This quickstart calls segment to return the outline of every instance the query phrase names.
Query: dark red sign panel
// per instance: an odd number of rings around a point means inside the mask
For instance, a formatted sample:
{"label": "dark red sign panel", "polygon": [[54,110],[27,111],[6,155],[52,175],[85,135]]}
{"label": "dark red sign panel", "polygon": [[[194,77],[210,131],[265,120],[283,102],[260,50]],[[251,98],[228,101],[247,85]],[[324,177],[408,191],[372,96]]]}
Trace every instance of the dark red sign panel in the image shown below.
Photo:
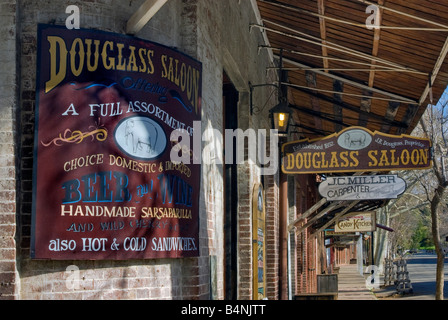
{"label": "dark red sign panel", "polygon": [[428,139],[404,135],[390,135],[376,131],[373,133],[364,127],[351,127],[321,139],[312,140],[308,139],[285,143],[282,147],[283,156],[282,169],[284,173],[293,174],[327,173],[346,172],[363,172],[380,171],[426,169],[432,167],[431,143]]}
{"label": "dark red sign panel", "polygon": [[32,240],[31,256],[37,259],[136,259],[189,257],[199,255],[199,210],[200,164],[172,162],[170,156],[173,144],[169,139],[174,129],[182,132],[193,141],[194,121],[201,121],[201,99],[202,67],[201,63],[179,52],[155,43],[123,35],[89,30],[69,30],[62,27],[39,25],[35,151],[33,203]]}

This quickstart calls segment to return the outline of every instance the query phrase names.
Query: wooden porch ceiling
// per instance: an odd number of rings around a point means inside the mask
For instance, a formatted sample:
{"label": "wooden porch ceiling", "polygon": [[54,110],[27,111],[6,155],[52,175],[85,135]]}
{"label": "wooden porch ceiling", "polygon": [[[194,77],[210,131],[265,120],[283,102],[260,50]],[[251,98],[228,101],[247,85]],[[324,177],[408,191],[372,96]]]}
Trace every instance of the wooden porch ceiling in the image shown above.
{"label": "wooden porch ceiling", "polygon": [[[448,83],[448,2],[428,0],[257,0],[262,23],[252,24],[251,28],[258,28],[266,32],[269,44],[260,46],[261,50],[271,50],[274,56],[279,56],[281,49],[283,56],[283,66],[288,73],[288,80],[282,83],[288,87],[288,99],[293,111],[296,130],[301,137],[314,138],[340,131],[346,127],[356,125],[393,134],[411,134],[430,101],[429,83],[432,88],[433,104],[437,103]],[[366,21],[374,12],[365,13],[370,4],[375,4],[380,18],[369,22],[379,22],[380,27],[369,30],[366,26]]]}

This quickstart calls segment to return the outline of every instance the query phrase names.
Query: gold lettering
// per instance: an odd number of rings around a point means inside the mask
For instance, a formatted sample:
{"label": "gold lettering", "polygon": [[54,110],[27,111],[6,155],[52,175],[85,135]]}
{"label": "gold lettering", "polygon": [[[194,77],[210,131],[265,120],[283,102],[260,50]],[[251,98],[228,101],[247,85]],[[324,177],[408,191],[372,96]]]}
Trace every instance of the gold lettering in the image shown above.
{"label": "gold lettering", "polygon": [[129,46],[130,52],[129,60],[127,68],[128,72],[129,71],[137,72],[139,70],[137,64],[136,60],[135,51],[136,48],[133,46]]}
{"label": "gold lettering", "polygon": [[387,154],[388,151],[386,150],[382,150],[381,153],[382,154],[378,166],[389,166],[390,164],[388,159]]}
{"label": "gold lettering", "polygon": [[396,150],[392,150],[390,151],[391,153],[391,165],[394,166],[398,166],[399,164],[399,160],[398,156],[397,159],[395,156]]}
{"label": "gold lettering", "polygon": [[401,156],[401,161],[403,165],[408,165],[410,160],[410,158],[409,151],[405,149],[405,150],[402,151]]}
{"label": "gold lettering", "polygon": [[368,152],[368,157],[373,161],[369,162],[369,167],[373,167],[377,166],[378,162],[376,158],[376,156],[378,153],[378,151],[376,150],[372,150]]}
{"label": "gold lettering", "polygon": [[344,166],[344,168],[349,166],[348,156],[348,152],[346,150],[345,152],[341,152],[340,157],[343,162],[341,165],[343,168]]}
{"label": "gold lettering", "polygon": [[[84,64],[85,53],[84,50],[84,46],[81,39],[80,38],[76,38],[73,42],[71,47],[70,56],[71,70],[73,75],[78,76],[81,74]],[[79,46],[79,52],[78,50],[79,60],[79,64],[77,69],[76,66],[76,47]]]}
{"label": "gold lettering", "polygon": [[419,150],[420,154],[420,163],[418,164],[428,164],[428,150],[426,149],[421,149]]}
{"label": "gold lettering", "polygon": [[91,60],[92,50],[92,39],[86,39],[85,42],[87,49],[86,57],[87,63],[87,67],[88,71],[93,72],[97,70],[99,57],[99,47],[100,41],[96,40],[93,42],[95,46],[94,58],[94,62],[92,66]]}
{"label": "gold lettering", "polygon": [[112,58],[108,57],[107,48],[109,48],[109,50],[113,50],[113,42],[111,41],[106,41],[103,46],[102,55],[102,59],[104,68],[108,70],[115,69],[115,58]]}
{"label": "gold lettering", "polygon": [[335,168],[340,168],[339,163],[337,155],[339,153],[335,152],[332,152],[331,155],[330,167]]}
{"label": "gold lettering", "polygon": [[123,58],[123,52],[124,44],[122,43],[117,43],[116,45],[118,49],[118,62],[116,66],[116,69],[122,71],[126,70],[126,59]]}
{"label": "gold lettering", "polygon": [[301,153],[298,153],[296,156],[296,169],[301,169],[303,166],[303,157]]}
{"label": "gold lettering", "polygon": [[[50,45],[49,51],[50,53],[50,80],[46,82],[45,87],[45,93],[47,93],[56,87],[59,83],[63,81],[66,75],[67,61],[67,54],[68,52],[64,41],[62,38],[55,36],[48,36],[47,39]],[[59,47],[59,57],[56,55]],[[59,60],[59,68],[57,68],[58,64]]]}
{"label": "gold lettering", "polygon": [[163,68],[161,76],[163,78],[167,78],[168,76],[167,68],[166,63],[167,57],[166,55],[162,55],[161,58],[162,68]]}
{"label": "gold lettering", "polygon": [[290,170],[293,169],[294,165],[294,155],[292,153],[288,153],[290,154],[287,154],[287,165],[286,170]]}
{"label": "gold lettering", "polygon": [[146,73],[151,74],[153,74],[155,70],[154,67],[153,63],[152,58],[154,55],[154,51],[152,50],[148,50],[148,54],[147,54],[149,66],[148,68],[148,72]]}
{"label": "gold lettering", "polygon": [[357,157],[359,156],[359,152],[357,151],[353,151],[351,152],[350,153],[350,157],[353,162],[350,163],[350,167],[358,167],[359,165],[359,161]]}
{"label": "gold lettering", "polygon": [[419,155],[419,151],[418,149],[414,149],[411,154],[411,161],[413,165],[418,165],[419,161],[420,163]]}
{"label": "gold lettering", "polygon": [[313,157],[313,167],[317,169],[321,168],[321,161],[317,161],[319,160],[315,159],[321,155],[318,153],[314,153],[312,159]]}
{"label": "gold lettering", "polygon": [[321,152],[322,164],[322,168],[327,168],[329,167],[329,163],[325,158],[326,153],[325,152]]}

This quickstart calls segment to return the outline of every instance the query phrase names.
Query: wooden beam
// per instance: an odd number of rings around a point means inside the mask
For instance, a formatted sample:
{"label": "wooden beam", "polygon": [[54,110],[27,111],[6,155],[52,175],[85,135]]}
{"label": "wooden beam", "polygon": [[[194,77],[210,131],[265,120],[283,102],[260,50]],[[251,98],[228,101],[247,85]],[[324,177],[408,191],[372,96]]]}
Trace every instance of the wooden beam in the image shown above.
{"label": "wooden beam", "polygon": [[[343,117],[342,104],[343,103],[342,99],[342,95],[340,94],[335,93],[334,95],[334,99],[337,103],[333,103],[333,109],[335,117],[336,120],[342,122]],[[343,92],[344,83],[342,81],[338,80],[334,80],[333,83],[333,90],[339,92]],[[342,130],[342,126],[340,124],[336,123],[335,122],[334,127],[335,132],[338,132]]]}
{"label": "wooden beam", "polygon": [[365,113],[360,113],[358,124],[360,126],[366,127],[368,122],[369,117],[368,113],[369,114],[371,110],[371,105],[372,99],[371,99],[366,96],[372,95],[372,92],[364,89],[363,91],[363,95],[367,97],[365,97],[361,98],[361,102],[360,109]]}
{"label": "wooden beam", "polygon": [[391,8],[387,7],[383,5],[380,5],[377,3],[365,0],[355,0],[362,3],[363,3],[367,5],[374,5],[382,9],[396,13],[410,18],[413,19],[431,24],[446,29],[448,28],[448,25],[443,24],[427,19],[420,17]]}
{"label": "wooden beam", "polygon": [[[448,36],[445,41],[444,45],[441,50],[438,58],[431,75],[431,82],[433,86],[435,84],[434,83],[441,68],[443,63],[444,62],[448,52]],[[420,105],[422,105],[426,99],[429,93],[430,88],[429,83],[428,83],[420,99],[419,104]]]}
{"label": "wooden beam", "polygon": [[313,224],[314,224],[314,222],[322,217],[328,213],[341,207],[346,206],[346,202],[344,201],[337,201],[339,202],[334,202],[330,205],[309,219],[308,220],[305,224],[297,228],[295,232],[300,233],[306,229]]}
{"label": "wooden beam", "polygon": [[361,201],[356,200],[356,201],[351,202],[351,204],[347,206],[344,210],[336,214],[334,217],[318,230],[312,234],[310,238],[312,238],[317,235],[328,227],[332,224],[338,219],[344,215],[356,205]]}
{"label": "wooden beam", "polygon": [[420,72],[420,71],[413,68],[405,67],[397,63],[388,60],[373,56],[354,49],[349,48],[334,42],[327,41],[323,45],[320,38],[311,35],[291,28],[273,21],[263,19],[263,21],[293,33],[293,34],[282,31],[262,25],[250,24],[250,28],[255,27],[288,37],[319,46],[323,46],[327,47],[332,50],[340,52],[370,61],[374,60],[379,63],[389,66],[406,70],[410,70]]}
{"label": "wooden beam", "polygon": [[[386,119],[390,121],[392,121],[394,120],[398,110],[400,106],[400,103],[396,102],[389,102],[389,105],[386,111],[385,118]],[[389,123],[384,123],[381,128],[381,131],[385,133],[389,133],[391,127]]]}
{"label": "wooden beam", "polygon": [[[320,120],[324,120],[346,127],[350,127],[350,125],[345,123],[341,120],[337,120],[326,115],[319,111],[320,112],[303,107],[300,107],[296,105],[289,105],[289,107],[302,113],[305,113],[319,119],[320,122],[323,122]],[[322,128],[319,128],[320,131],[322,131]]]}
{"label": "wooden beam", "polygon": [[[420,105],[423,105],[427,98],[430,90],[430,84],[428,83],[420,99],[418,104],[410,104],[402,121],[402,122],[406,123],[408,127],[409,127],[416,114]],[[433,86],[439,72],[447,56],[448,52],[448,36],[445,41],[444,45],[441,50],[431,75],[431,79],[430,80]],[[399,134],[407,131],[403,129],[398,130]]]}
{"label": "wooden beam", "polygon": [[[326,44],[326,20],[319,16],[320,32],[323,46],[322,47],[322,54],[325,58],[326,57],[328,56],[328,52]],[[325,14],[325,0],[319,0],[317,1],[318,5],[318,11],[320,15],[324,16]],[[324,58],[323,61],[323,65],[325,69],[329,69],[329,63],[328,59]],[[324,72],[328,72],[327,70]]]}
{"label": "wooden beam", "polygon": [[[255,14],[256,19],[258,24],[262,24],[262,20],[261,16],[257,2],[259,0],[250,0],[251,5],[253,10]],[[266,46],[270,47],[270,43],[266,32],[261,32],[263,40]],[[274,62],[274,57],[272,49],[268,49],[269,60],[272,65]]]}
{"label": "wooden beam", "polygon": [[146,0],[132,16],[127,23],[126,33],[133,35],[139,32],[148,22],[160,9],[168,0]]}
{"label": "wooden beam", "polygon": [[402,123],[406,126],[402,128],[398,128],[397,133],[398,134],[402,134],[406,132],[415,116],[419,108],[419,105],[415,104],[410,104],[407,109],[405,114],[402,120]]}
{"label": "wooden beam", "polygon": [[356,107],[345,102],[339,102],[335,99],[331,97],[319,93],[315,93],[308,89],[299,88],[292,86],[292,89],[300,91],[309,94],[314,95],[318,98],[327,102],[335,104],[339,104],[343,108],[358,113],[358,114],[367,116],[377,121],[382,122],[388,123],[392,126],[399,128],[404,128],[405,130],[408,128],[408,124],[404,122],[392,121],[385,119],[383,115],[379,115],[375,113],[370,113],[362,110],[358,107]]}
{"label": "wooden beam", "polygon": [[292,222],[288,225],[288,232],[292,232],[290,231],[300,222],[305,219],[322,206],[328,201],[324,198],[323,198],[320,200],[314,205]]}
{"label": "wooden beam", "polygon": [[[322,130],[319,130],[315,128],[307,126],[303,124],[295,122],[297,123],[294,124],[290,126],[301,128],[311,132],[316,135],[325,137],[333,133],[335,132],[330,132]],[[304,137],[307,133],[302,131],[302,132],[295,131],[298,132],[296,133],[303,135]]]}
{"label": "wooden beam", "polygon": [[[378,55],[379,46],[381,31],[382,30],[378,28],[374,28],[374,33],[372,51],[372,56],[377,57]],[[375,74],[376,61],[372,60],[371,64],[372,64],[368,82],[368,86],[372,88],[374,84]],[[361,98],[361,109],[369,113],[371,108],[371,99],[367,98]],[[359,121],[359,126],[366,126],[368,121],[368,116],[360,116]],[[380,27],[382,18],[383,10],[381,9],[378,14],[377,19],[380,21],[375,21]],[[385,1],[379,0],[377,4],[383,5]],[[369,91],[369,92],[371,96],[371,92]],[[365,89],[364,92],[365,94]]]}
{"label": "wooden beam", "polygon": [[[374,28],[374,35],[372,52],[372,56],[377,57],[378,55],[379,45],[380,39],[381,29],[377,28]],[[375,67],[376,61],[372,59],[372,64],[371,71],[369,75],[369,83],[368,83],[370,87],[373,87],[375,74]],[[381,24],[381,18],[383,13],[383,9],[382,9],[378,11],[378,16],[375,18],[379,20],[380,21],[375,21],[376,24],[380,26]],[[384,2],[383,0],[379,0],[378,4],[383,6]]]}
{"label": "wooden beam", "polygon": [[[382,90],[370,87],[362,83],[351,80],[329,73],[324,72],[322,71],[316,70],[315,73],[329,77],[333,79],[339,80],[349,85],[359,88],[368,90],[373,93],[377,93],[390,98],[400,100],[405,103],[418,103],[411,99],[392,93]],[[308,66],[293,60],[287,58],[283,58],[284,62],[303,68],[311,68]]]}
{"label": "wooden beam", "polygon": [[[317,86],[316,79],[316,75],[314,72],[306,71],[305,74],[307,85],[307,86],[316,88]],[[312,107],[315,112],[319,113],[321,112],[319,100],[314,96],[310,96],[311,103]],[[314,116],[314,121],[317,129],[322,130],[323,126],[322,127],[322,122],[320,118],[316,116]]]}

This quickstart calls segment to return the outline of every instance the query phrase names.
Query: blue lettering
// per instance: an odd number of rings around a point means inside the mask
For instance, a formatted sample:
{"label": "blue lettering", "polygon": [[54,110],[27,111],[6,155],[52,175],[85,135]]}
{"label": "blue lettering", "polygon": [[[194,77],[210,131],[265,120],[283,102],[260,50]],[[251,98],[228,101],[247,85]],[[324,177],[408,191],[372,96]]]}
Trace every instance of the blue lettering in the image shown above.
{"label": "blue lettering", "polygon": [[120,172],[114,172],[114,176],[116,179],[116,195],[114,201],[117,202],[130,201],[132,197],[132,196],[129,191],[128,187],[129,179],[128,181],[128,176]]}
{"label": "blue lettering", "polygon": [[[129,180],[126,174],[119,172],[113,172],[113,176],[115,179],[115,198],[112,197],[114,193],[110,188],[110,182],[112,179],[112,174],[111,170],[106,172],[93,173],[82,176],[81,179],[84,188],[80,188],[82,183],[76,179],[70,180],[63,183],[61,188],[65,190],[65,196],[62,201],[63,204],[75,203],[80,201],[87,202],[112,202],[112,198],[114,202],[127,202],[131,200],[132,196],[128,188]],[[83,190],[84,194],[80,191]]]}
{"label": "blue lettering", "polygon": [[61,201],[63,201],[63,204],[75,203],[81,200],[82,195],[80,191],[79,190],[80,185],[80,181],[76,179],[74,180],[70,180],[62,184],[62,188],[65,189],[65,198]]}

